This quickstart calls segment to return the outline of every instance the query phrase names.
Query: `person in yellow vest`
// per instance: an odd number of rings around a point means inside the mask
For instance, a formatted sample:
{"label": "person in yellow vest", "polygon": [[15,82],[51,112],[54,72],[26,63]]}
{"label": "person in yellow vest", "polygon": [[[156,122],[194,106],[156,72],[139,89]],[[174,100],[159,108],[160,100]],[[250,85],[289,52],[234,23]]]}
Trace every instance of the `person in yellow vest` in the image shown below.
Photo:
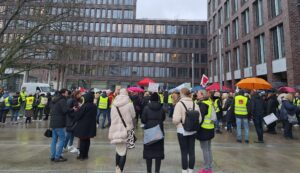
{"label": "person in yellow vest", "polygon": [[4,106],[2,110],[2,116],[1,121],[4,125],[6,123],[6,119],[7,115],[11,109],[11,101],[12,99],[8,92],[6,91],[3,96],[4,100]]}
{"label": "person in yellow vest", "polygon": [[[100,96],[97,104],[98,106],[97,118],[97,122],[102,129],[104,129],[106,127],[105,124],[106,118],[108,118],[108,125],[111,124],[111,119],[109,117],[109,113],[110,103],[109,98],[106,93],[105,91],[104,91],[101,96]],[[101,125],[100,123],[100,115],[103,114],[103,121]]]}
{"label": "person in yellow vest", "polygon": [[35,98],[34,97],[32,93],[31,92],[28,96],[27,98],[26,96],[25,103],[25,115],[26,119],[25,121],[26,125],[27,123],[31,123],[31,117],[32,117],[34,113],[33,106]]}
{"label": "person in yellow vest", "polygon": [[222,122],[223,117],[222,104],[221,100],[221,96],[220,92],[215,92],[213,96],[213,99],[212,99],[214,103],[214,105],[213,103],[214,107],[217,117],[217,121],[215,122],[216,124],[216,133],[220,134],[222,133],[221,131],[220,122]]}
{"label": "person in yellow vest", "polygon": [[215,125],[212,114],[213,112],[213,103],[209,98],[207,92],[204,90],[199,90],[197,93],[197,103],[199,106],[201,114],[203,118],[200,124],[200,128],[196,135],[196,137],[200,142],[201,147],[203,154],[204,165],[203,169],[200,170],[199,173],[212,173],[212,164],[213,160],[211,146],[211,141],[214,137],[214,131]]}
{"label": "person in yellow vest", "polygon": [[160,92],[159,95],[160,99],[160,103],[163,104],[164,102],[164,97],[162,92]]}
{"label": "person in yellow vest", "polygon": [[172,96],[171,92],[168,96],[168,109],[169,107],[168,111],[169,117],[172,118],[174,109]]}
{"label": "person in yellow vest", "polygon": [[[298,107],[300,108],[300,97],[299,92],[296,92],[294,96],[293,104]],[[299,111],[296,115],[298,120],[298,124],[300,125],[300,115]]]}
{"label": "person in yellow vest", "polygon": [[[43,116],[45,107],[47,104],[48,100],[46,96],[44,95],[46,94],[41,94],[39,98],[36,112],[36,116],[37,116],[38,116],[40,122],[41,121],[42,121]],[[36,119],[37,117],[34,118]]]}
{"label": "person in yellow vest", "polygon": [[25,101],[27,95],[26,91],[26,87],[23,87],[21,91],[20,90],[21,103],[20,112],[21,116],[23,116],[25,112],[25,103],[26,99]]}
{"label": "person in yellow vest", "polygon": [[20,109],[22,100],[21,99],[20,94],[19,92],[15,92],[17,93],[12,97],[11,106],[12,110],[11,108],[12,111],[11,116],[11,123],[14,124],[18,124],[18,120],[19,114]]}
{"label": "person in yellow vest", "polygon": [[235,117],[236,117],[237,133],[237,142],[242,143],[242,132],[241,127],[243,123],[243,125],[245,132],[245,142],[248,143],[249,143],[249,125],[248,118],[250,110],[250,102],[248,97],[244,96],[244,91],[242,90],[240,90],[237,96],[234,97],[233,105]]}

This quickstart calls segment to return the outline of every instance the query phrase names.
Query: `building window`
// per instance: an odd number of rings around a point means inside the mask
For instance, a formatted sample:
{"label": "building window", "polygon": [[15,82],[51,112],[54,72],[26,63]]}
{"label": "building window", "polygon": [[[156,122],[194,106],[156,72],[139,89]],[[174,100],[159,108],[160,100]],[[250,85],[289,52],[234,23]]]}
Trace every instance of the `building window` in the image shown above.
{"label": "building window", "polygon": [[272,35],[273,47],[273,53],[274,59],[280,59],[285,57],[285,44],[284,35],[283,26],[282,24],[277,26],[271,30]]}
{"label": "building window", "polygon": [[255,14],[256,26],[260,26],[263,25],[263,2],[262,0],[258,0],[253,4],[254,6]]}
{"label": "building window", "polygon": [[229,25],[225,27],[226,41],[226,46],[230,45],[231,41],[231,37],[230,36],[231,32],[230,29],[230,25]]}
{"label": "building window", "polygon": [[257,53],[257,64],[261,64],[265,63],[265,38],[264,34],[263,34],[259,35],[259,36],[254,39],[256,39]]}
{"label": "building window", "polygon": [[249,16],[249,9],[247,9],[242,13],[243,25],[243,32],[244,34],[248,34],[250,31]]}
{"label": "building window", "polygon": [[227,0],[226,1],[224,5],[225,11],[225,20],[227,21],[230,17],[230,2],[231,1]]}
{"label": "building window", "polygon": [[237,17],[233,22],[233,28],[234,36],[233,34],[234,38],[235,41],[239,39],[239,21]]}
{"label": "building window", "polygon": [[142,25],[135,25],[134,28],[134,33],[144,33],[144,26]]}
{"label": "building window", "polygon": [[231,72],[231,52],[227,52],[226,57],[227,57],[227,61],[226,64],[227,62],[227,67],[226,71],[229,72]]}
{"label": "building window", "polygon": [[232,6],[233,10],[232,8],[233,14],[237,12],[238,8],[239,3],[238,5],[239,0],[232,0]]}
{"label": "building window", "polygon": [[234,49],[235,63],[235,70],[240,70],[240,51],[239,47],[238,47]]}
{"label": "building window", "polygon": [[281,14],[282,11],[281,0],[269,0],[270,5],[270,9],[271,17],[273,18]]}
{"label": "building window", "polygon": [[250,41],[247,41],[247,42],[243,44],[243,46],[244,52],[243,50],[244,56],[244,63],[245,67],[250,67],[251,65],[251,58]]}

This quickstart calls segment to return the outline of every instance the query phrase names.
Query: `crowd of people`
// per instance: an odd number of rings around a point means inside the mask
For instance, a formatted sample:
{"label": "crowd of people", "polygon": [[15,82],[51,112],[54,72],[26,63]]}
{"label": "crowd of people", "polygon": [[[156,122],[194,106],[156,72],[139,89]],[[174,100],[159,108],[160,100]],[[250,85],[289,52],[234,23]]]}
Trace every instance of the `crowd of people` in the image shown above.
{"label": "crowd of people", "polygon": [[[5,125],[7,115],[11,113],[11,124],[15,125],[20,121],[19,114],[24,115],[26,124],[35,121],[47,120],[50,114],[50,126],[52,133],[52,139],[50,147],[50,159],[54,162],[63,162],[68,160],[62,154],[65,150],[78,154],[77,159],[82,161],[88,159],[90,144],[90,139],[96,137],[97,127],[103,129],[108,128],[108,139],[116,148],[116,173],[123,172],[125,166],[128,149],[134,148],[135,137],[134,130],[140,127],[145,130],[154,129],[164,135],[164,122],[168,116],[176,127],[178,141],[180,148],[182,173],[193,173],[195,164],[195,144],[196,140],[200,141],[201,149],[203,153],[203,167],[198,173],[211,173],[213,160],[211,142],[216,134],[222,135],[225,130],[229,133],[236,132],[236,142],[249,144],[249,122],[253,120],[257,135],[256,143],[264,143],[264,133],[278,134],[277,126],[282,127],[284,137],[288,140],[294,139],[293,132],[293,126],[299,121],[300,105],[299,93],[278,93],[274,90],[266,91],[253,91],[249,92],[242,90],[236,93],[231,92],[225,93],[202,90],[192,93],[187,87],[173,93],[163,92],[131,92],[124,88],[119,88],[112,92],[94,92],[90,91],[83,93],[78,90],[70,91],[64,88],[52,95],[39,92],[34,93],[26,93],[26,87],[21,90],[12,95],[0,88],[0,122]],[[146,162],[148,173],[152,172],[152,161],[155,160],[155,173],[160,172],[161,162],[165,157],[164,148],[164,137],[149,143],[144,142],[143,157]],[[264,117],[273,114],[279,119],[267,125],[264,132]],[[78,138],[78,146],[73,146],[74,137]],[[244,139],[242,133],[242,128],[244,132]]]}

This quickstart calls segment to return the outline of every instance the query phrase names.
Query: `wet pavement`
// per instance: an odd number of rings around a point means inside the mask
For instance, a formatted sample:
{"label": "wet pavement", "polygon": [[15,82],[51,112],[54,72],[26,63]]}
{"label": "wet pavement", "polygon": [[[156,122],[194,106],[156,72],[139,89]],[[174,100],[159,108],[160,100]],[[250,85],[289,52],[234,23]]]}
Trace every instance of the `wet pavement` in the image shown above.
{"label": "wet pavement", "polygon": [[[109,144],[107,130],[98,129],[97,137],[92,140],[88,161],[80,161],[76,160],[76,155],[71,153],[65,153],[64,157],[68,158],[68,161],[63,163],[54,163],[49,160],[49,150],[50,139],[43,136],[47,126],[47,122],[35,122],[27,126],[22,123],[16,125],[4,124],[0,124],[0,173],[15,173],[19,172],[34,173],[113,173],[115,165],[115,147]],[[279,173],[283,172],[290,173],[296,173],[300,172],[300,140],[285,140],[282,136],[281,129],[278,129],[279,134],[275,135],[265,134],[265,144],[256,144],[252,141],[256,140],[256,135],[252,125],[250,136],[250,144],[242,144],[236,143],[234,134],[225,132],[220,135],[216,135],[212,145],[214,161],[214,172],[221,173],[270,173],[268,172]],[[165,124],[166,139],[165,140],[165,159],[162,163],[161,170],[162,173],[181,173],[181,166],[179,145],[177,139],[176,130],[169,119]],[[125,168],[125,173],[142,173],[146,172],[146,166],[145,162],[142,158],[142,153],[143,149],[142,140],[143,131],[140,127],[136,132],[138,137],[137,146],[135,149],[129,151]],[[200,168],[203,162],[202,154],[198,140],[196,143],[196,161],[195,172]],[[294,127],[295,137],[300,137],[300,129]],[[77,142],[75,137],[75,144]]]}

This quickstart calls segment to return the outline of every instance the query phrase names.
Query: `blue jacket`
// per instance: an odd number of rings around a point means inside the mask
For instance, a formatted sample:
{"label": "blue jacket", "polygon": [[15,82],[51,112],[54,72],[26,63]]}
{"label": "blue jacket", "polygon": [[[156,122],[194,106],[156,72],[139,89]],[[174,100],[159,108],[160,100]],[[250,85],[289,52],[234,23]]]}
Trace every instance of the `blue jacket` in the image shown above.
{"label": "blue jacket", "polygon": [[283,120],[285,120],[289,117],[286,115],[290,114],[288,115],[295,115],[298,111],[299,113],[299,111],[298,107],[293,104],[294,103],[287,101],[289,100],[284,100],[283,99],[281,108],[280,113],[280,118]]}
{"label": "blue jacket", "polygon": [[[8,97],[9,97],[9,101],[11,105],[12,99],[12,97],[7,93],[6,92],[3,96],[4,100],[5,99]],[[10,110],[11,108],[11,106],[7,107],[4,103],[4,106],[2,110]]]}

